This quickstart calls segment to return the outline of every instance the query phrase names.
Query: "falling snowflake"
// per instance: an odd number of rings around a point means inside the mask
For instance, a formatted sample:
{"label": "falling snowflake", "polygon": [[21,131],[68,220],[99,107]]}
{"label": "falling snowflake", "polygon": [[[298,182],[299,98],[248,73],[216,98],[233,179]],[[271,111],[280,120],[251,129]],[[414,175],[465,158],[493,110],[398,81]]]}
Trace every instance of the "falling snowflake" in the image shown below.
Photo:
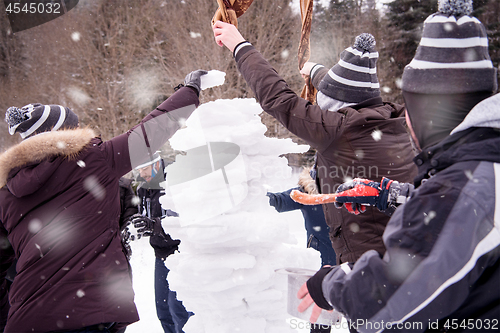
{"label": "falling snowflake", "polygon": [[401,89],[402,85],[402,78],[398,78],[396,79],[395,80],[395,84],[397,88]]}
{"label": "falling snowflake", "polygon": [[85,296],[85,292],[83,290],[79,289],[76,293],[77,297],[81,298]]}
{"label": "falling snowflake", "polygon": [[88,176],[84,181],[84,188],[94,196],[96,200],[103,200],[105,197],[105,190],[102,186],[98,181],[97,177],[93,176]]}
{"label": "falling snowflake", "polygon": [[140,204],[141,200],[138,196],[134,196],[131,201],[133,205],[137,206],[138,205]]}
{"label": "falling snowflake", "polygon": [[202,37],[201,33],[191,32],[190,33],[190,37],[193,38],[197,38]]}
{"label": "falling snowflake", "polygon": [[360,228],[358,224],[356,223],[351,223],[349,226],[350,230],[354,233],[355,233],[359,232]]}
{"label": "falling snowflake", "polygon": [[427,225],[431,222],[430,221],[436,217],[436,212],[434,211],[430,211],[428,214],[424,213],[425,218],[424,219],[424,224]]}
{"label": "falling snowflake", "polygon": [[65,149],[67,147],[67,143],[63,141],[59,141],[56,143],[56,147],[60,149]]}
{"label": "falling snowflake", "polygon": [[77,162],[77,165],[82,168],[86,167],[86,163],[84,161],[80,160]]}
{"label": "falling snowflake", "polygon": [[354,151],[355,155],[358,160],[362,160],[364,157],[364,150],[360,149]]}
{"label": "falling snowflake", "polygon": [[179,121],[180,128],[185,128],[186,126],[186,119],[184,118],[180,118]]}
{"label": "falling snowflake", "polygon": [[344,183],[349,183],[353,181],[353,178],[348,176],[345,176],[343,180]]}
{"label": "falling snowflake", "polygon": [[35,219],[31,221],[30,222],[28,225],[28,229],[31,233],[35,234],[42,229],[42,223],[40,220],[36,219]]}
{"label": "falling snowflake", "polygon": [[40,245],[39,245],[35,243],[35,247],[39,250],[40,253],[40,257],[43,257],[44,256],[41,249]]}
{"label": "falling snowflake", "polygon": [[465,170],[464,172],[467,178],[475,183],[479,182],[478,181],[478,179],[475,179],[473,175],[473,172],[470,170]]}
{"label": "falling snowflake", "polygon": [[454,28],[453,24],[449,23],[445,23],[443,26],[444,30],[448,32],[450,32],[454,30]]}
{"label": "falling snowflake", "polygon": [[78,32],[73,32],[71,35],[71,39],[76,42],[80,41],[81,37],[81,34]]}
{"label": "falling snowflake", "polygon": [[91,99],[89,95],[84,91],[81,89],[77,87],[71,87],[67,88],[66,93],[76,104],[83,105],[87,104]]}
{"label": "falling snowflake", "polygon": [[377,129],[378,130],[374,130],[371,134],[372,138],[376,141],[377,141],[377,142],[381,140],[383,132],[381,131]]}

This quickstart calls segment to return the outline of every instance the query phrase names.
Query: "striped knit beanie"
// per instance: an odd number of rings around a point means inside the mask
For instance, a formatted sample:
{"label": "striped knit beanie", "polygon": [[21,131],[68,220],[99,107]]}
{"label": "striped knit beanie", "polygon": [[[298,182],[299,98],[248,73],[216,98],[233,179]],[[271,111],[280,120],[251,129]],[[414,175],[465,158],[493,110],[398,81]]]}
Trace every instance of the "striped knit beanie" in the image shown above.
{"label": "striped knit beanie", "polygon": [[69,109],[69,108],[57,105],[44,105],[37,103],[29,104],[21,108],[13,107],[8,108],[5,117],[6,122],[8,123],[10,136],[19,133],[23,139],[27,138],[33,135],[44,132],[62,129],[77,128],[79,123],[78,116]]}
{"label": "striped knit beanie", "polygon": [[353,103],[359,103],[371,98],[380,96],[379,84],[376,72],[376,65],[379,53],[375,51],[376,40],[371,34],[363,33],[356,37],[355,41],[353,46],[346,49],[341,53],[339,62],[329,70],[318,86],[318,90],[324,94],[336,100]]}
{"label": "striped knit beanie", "polygon": [[496,70],[493,66],[488,51],[488,41],[485,28],[477,18],[469,16],[472,12],[472,0],[439,0],[439,12],[433,14],[426,19],[424,23],[422,36],[414,58],[405,68],[402,79],[402,90],[414,93],[429,94],[454,94],[484,91],[496,92],[497,88]]}

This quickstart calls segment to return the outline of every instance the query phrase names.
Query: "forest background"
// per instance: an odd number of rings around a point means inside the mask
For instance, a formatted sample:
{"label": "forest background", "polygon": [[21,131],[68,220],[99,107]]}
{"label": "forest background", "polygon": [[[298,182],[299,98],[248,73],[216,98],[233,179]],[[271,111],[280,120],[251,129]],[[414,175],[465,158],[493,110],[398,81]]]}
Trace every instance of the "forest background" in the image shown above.
{"label": "forest background", "polygon": [[[91,126],[107,140],[129,129],[171,94],[189,72],[198,69],[216,69],[226,73],[225,85],[204,91],[201,95],[201,103],[218,99],[249,98],[254,96],[237,69],[231,53],[215,44],[210,22],[217,8],[217,0],[80,0],[78,5],[64,16],[37,27],[12,34],[5,12],[4,2],[0,2],[0,111],[12,106],[23,106],[29,103],[58,104],[67,106],[79,115],[81,124]],[[311,34],[311,61],[331,67],[338,62],[340,53],[354,42],[354,37],[363,32],[369,32],[375,36],[380,55],[377,72],[384,100],[402,104],[400,85],[403,69],[412,59],[421,36],[423,22],[431,14],[437,11],[437,0],[385,0],[385,5],[376,0],[330,0],[329,5],[315,0]],[[297,54],[301,25],[300,13],[291,5],[292,0],[255,0],[249,9],[238,21],[240,31],[271,63],[293,90],[300,94],[304,82],[299,73]],[[474,0],[474,15],[485,25],[488,34],[490,55],[495,67],[500,67],[500,0]],[[299,143],[304,143],[288,131],[273,118],[263,113],[261,118],[268,129],[266,135],[271,137],[290,138]],[[9,136],[5,121],[0,121],[0,153],[20,140],[20,136]],[[309,164],[314,153],[312,149],[305,154],[288,156],[292,167]],[[165,146],[164,154],[173,157],[175,153]]]}

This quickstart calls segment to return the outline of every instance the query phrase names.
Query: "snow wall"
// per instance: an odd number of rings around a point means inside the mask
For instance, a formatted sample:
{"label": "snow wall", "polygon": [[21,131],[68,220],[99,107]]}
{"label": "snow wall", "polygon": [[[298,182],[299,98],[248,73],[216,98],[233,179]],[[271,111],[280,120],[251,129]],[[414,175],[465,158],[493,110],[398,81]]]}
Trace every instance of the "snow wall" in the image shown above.
{"label": "snow wall", "polygon": [[318,251],[306,248],[304,227],[298,231],[290,227],[289,213],[278,213],[269,203],[266,191],[277,192],[296,186],[297,179],[282,154],[305,152],[310,147],[296,144],[290,139],[269,138],[264,135],[266,128],[259,116],[263,109],[254,99],[234,99],[230,100],[219,100],[201,105],[170,141],[172,148],[187,153],[176,156],[176,162],[167,167],[166,195],[159,200],[165,208],[174,209],[180,214],[179,218],[166,218],[162,221],[165,230],[173,237],[181,240],[180,252],[167,258],[166,264],[171,270],[168,277],[169,284],[189,311],[195,312],[184,328],[185,333],[284,332],[296,332],[287,322],[287,277],[274,271],[286,267],[297,267],[318,270],[321,262]]}

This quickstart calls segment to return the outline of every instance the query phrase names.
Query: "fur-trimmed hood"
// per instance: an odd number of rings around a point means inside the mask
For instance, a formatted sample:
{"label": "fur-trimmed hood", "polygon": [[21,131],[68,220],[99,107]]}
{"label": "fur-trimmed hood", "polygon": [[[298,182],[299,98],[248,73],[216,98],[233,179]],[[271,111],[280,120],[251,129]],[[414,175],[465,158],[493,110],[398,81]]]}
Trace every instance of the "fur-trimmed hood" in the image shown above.
{"label": "fur-trimmed hood", "polygon": [[0,188],[3,188],[8,182],[10,172],[14,169],[19,168],[25,165],[29,165],[38,163],[49,157],[58,156],[63,156],[69,158],[76,156],[90,141],[92,138],[96,137],[94,131],[88,128],[69,130],[62,130],[51,132],[45,132],[29,138],[10,148],[0,155]]}
{"label": "fur-trimmed hood", "polygon": [[302,187],[304,189],[305,193],[312,194],[318,194],[318,191],[317,187],[316,182],[311,176],[310,172],[312,168],[304,168],[299,176],[299,178],[298,185]]}

